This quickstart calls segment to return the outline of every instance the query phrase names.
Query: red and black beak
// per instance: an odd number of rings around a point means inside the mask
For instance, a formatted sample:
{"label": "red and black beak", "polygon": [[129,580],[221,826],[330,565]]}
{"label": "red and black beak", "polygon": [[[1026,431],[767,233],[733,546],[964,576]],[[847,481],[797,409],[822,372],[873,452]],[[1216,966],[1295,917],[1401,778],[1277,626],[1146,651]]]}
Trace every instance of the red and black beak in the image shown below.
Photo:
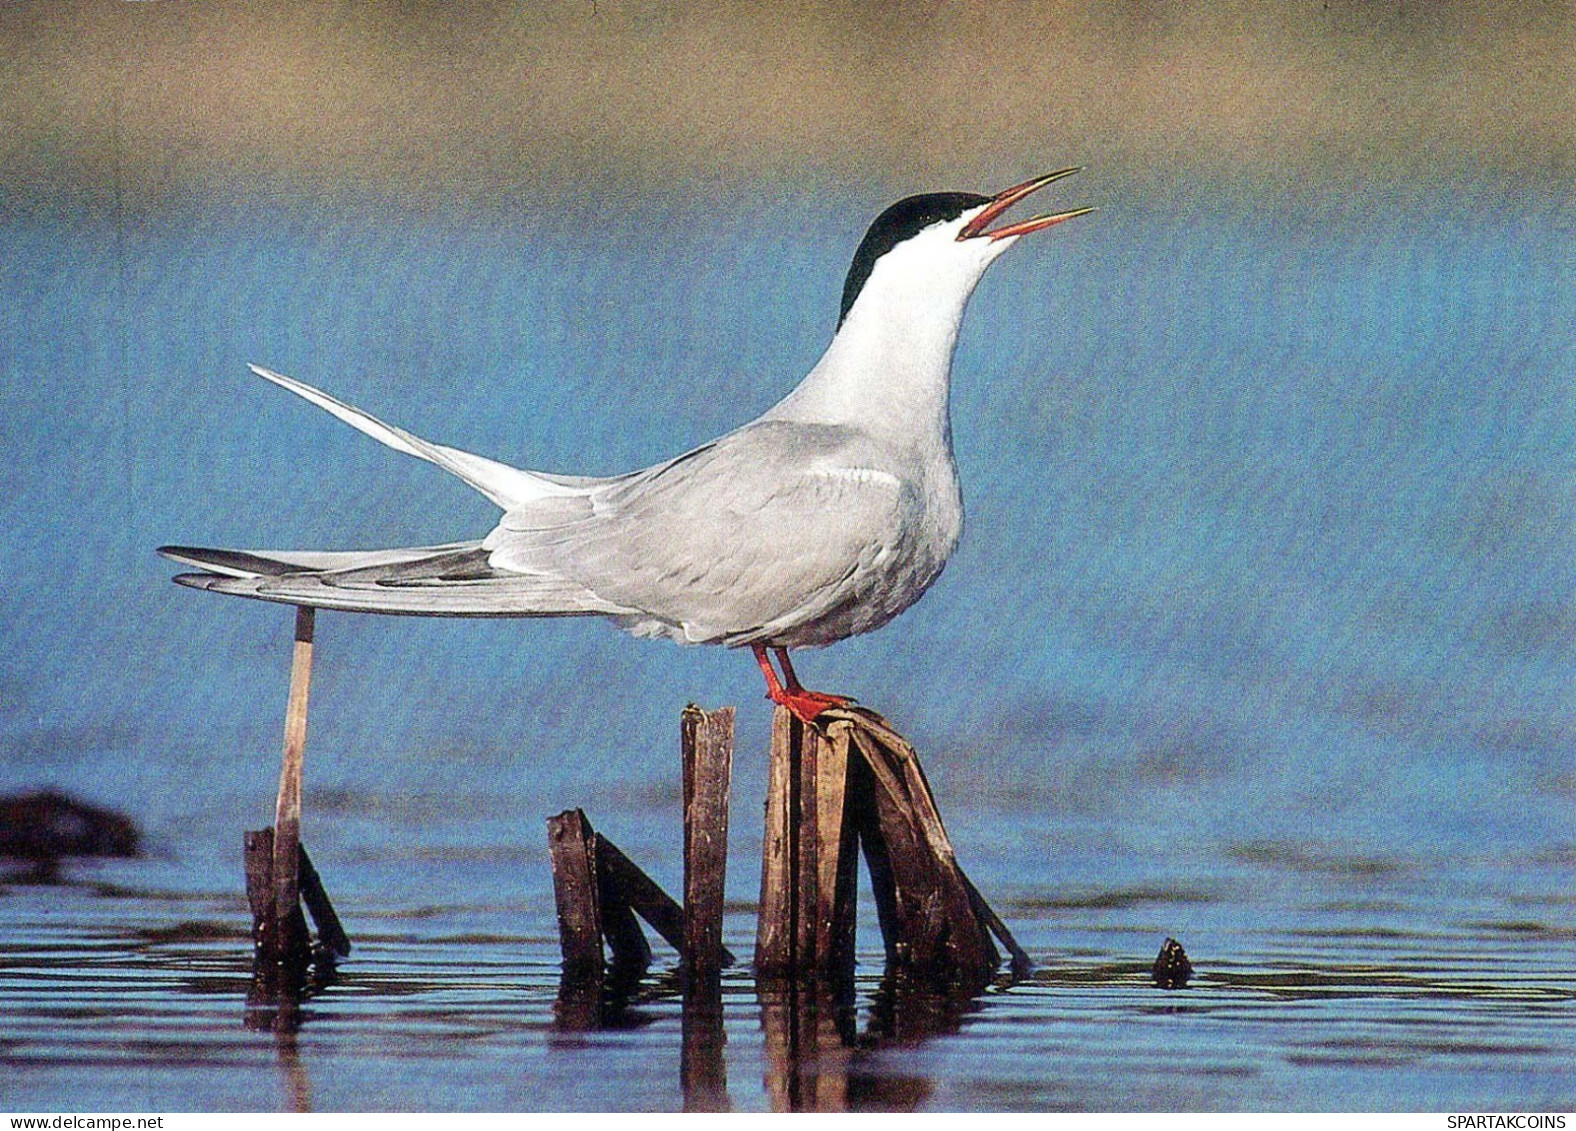
{"label": "red and black beak", "polygon": [[1049,184],[1079,172],[1076,166],[1043,175],[995,195],[981,212],[965,225],[957,237],[958,241],[985,236],[993,240],[1022,235],[1058,224],[1070,219],[1090,213],[1094,208],[1086,207],[1038,216],[989,231],[985,228],[1014,204]]}

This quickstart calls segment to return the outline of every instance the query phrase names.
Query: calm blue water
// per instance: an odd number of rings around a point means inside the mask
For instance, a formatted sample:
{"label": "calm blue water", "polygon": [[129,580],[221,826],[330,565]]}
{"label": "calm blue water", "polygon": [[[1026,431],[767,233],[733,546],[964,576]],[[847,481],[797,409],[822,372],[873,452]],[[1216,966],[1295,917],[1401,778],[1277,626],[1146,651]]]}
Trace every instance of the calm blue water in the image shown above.
{"label": "calm blue water", "polygon": [[[869,1072],[922,1077],[920,1104],[943,1107],[1572,1106],[1569,944],[1576,935],[1576,231],[1558,201],[1529,199],[1488,211],[1462,200],[1335,220],[1238,196],[1214,210],[1150,211],[1121,202],[1013,250],[975,295],[957,359],[953,421],[970,522],[962,551],[924,602],[884,632],[802,659],[807,680],[876,705],[920,746],[965,864],[1046,967],[1043,982],[991,996],[962,1025]],[[814,363],[831,330],[847,256],[881,201],[800,195],[725,207],[618,199],[504,221],[308,206],[250,211],[202,203],[152,220],[14,218],[0,226],[0,626],[0,789],[56,785],[138,814],[154,842],[152,859],[77,874],[88,886],[0,892],[2,1107],[226,1107],[236,1071],[261,1089],[242,1106],[679,1107],[675,1072],[608,1094],[585,1081],[678,1057],[677,1003],[655,993],[646,1027],[570,1041],[552,1027],[553,929],[542,817],[578,804],[672,889],[677,884],[677,713],[686,701],[742,705],[730,896],[754,898],[767,713],[749,657],[631,640],[596,622],[450,622],[321,615],[308,760],[307,837],[356,937],[370,938],[290,1053],[239,1027],[245,956],[239,830],[268,823],[288,662],[289,612],[176,589],[156,544],[373,547],[476,536],[492,523],[492,507],[434,469],[389,452],[245,372],[252,360],[304,379],[425,436],[529,467],[611,473],[677,453],[759,413]],[[759,1006],[742,980],[727,997],[733,1103],[774,1103]],[[1215,980],[1159,1000],[1138,974],[1170,932]],[[88,1013],[135,1002],[124,1041],[79,1022]],[[729,941],[747,952],[751,921],[741,905]],[[103,1063],[140,1068],[136,1086],[104,1077]]]}

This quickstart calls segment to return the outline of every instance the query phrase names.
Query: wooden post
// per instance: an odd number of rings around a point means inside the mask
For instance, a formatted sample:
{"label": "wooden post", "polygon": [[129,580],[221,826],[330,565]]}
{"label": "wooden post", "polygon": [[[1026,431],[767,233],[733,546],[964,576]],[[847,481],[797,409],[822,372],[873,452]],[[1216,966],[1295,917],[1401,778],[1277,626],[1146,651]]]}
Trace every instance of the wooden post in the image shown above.
{"label": "wooden post", "polygon": [[601,929],[611,954],[611,963],[621,974],[642,973],[648,968],[652,959],[651,947],[639,925],[632,903],[621,890],[617,875],[605,865],[604,849],[612,846],[600,833],[593,833],[591,839],[592,861],[597,889]]}
{"label": "wooden post", "polygon": [[914,749],[877,715],[862,708],[834,708],[807,725],[780,707],[774,717],[756,960],[757,972],[765,977],[796,978],[818,974],[848,983],[853,973],[857,855],[862,847],[868,864],[889,968],[956,986],[983,986],[1001,961],[991,938],[993,930],[1012,954],[1014,975],[1025,976],[1033,965],[961,870]]}
{"label": "wooden post", "polygon": [[[281,1003],[296,999],[305,990],[309,965],[316,964],[313,979],[321,984],[331,976],[334,958],[349,956],[351,944],[301,840],[302,784],[314,631],[314,609],[301,605],[296,611],[290,683],[287,704],[282,764],[273,828],[246,833],[244,852],[247,895],[253,918],[254,958],[253,995]],[[321,946],[314,949],[302,902],[317,928]]]}
{"label": "wooden post", "polygon": [[774,712],[769,761],[760,901],[759,905],[755,962],[757,973],[772,976],[789,974],[793,966],[796,906],[793,887],[795,820],[792,803],[792,784],[797,768],[797,760],[792,753],[791,714],[780,708]]}
{"label": "wooden post", "polygon": [[244,837],[246,888],[253,921],[253,977],[250,998],[256,1002],[274,1004],[299,997],[305,988],[312,953],[306,921],[299,904],[280,917],[275,900],[274,867],[274,833],[271,828],[246,833]]}
{"label": "wooden post", "polygon": [[858,830],[868,853],[873,851],[872,880],[879,887],[890,884],[890,893],[883,896],[892,926],[887,938],[888,960],[916,975],[982,984],[999,965],[1000,957],[991,941],[989,925],[977,913],[970,886],[957,862],[927,782],[912,747],[871,712],[844,711],[828,725],[830,730],[845,732],[869,771],[874,804],[863,809],[877,818]]}
{"label": "wooden post", "polygon": [[275,921],[283,925],[299,912],[299,871],[302,779],[312,661],[315,609],[301,605],[296,611],[294,643],[286,716],[283,758],[274,825],[272,878]]}
{"label": "wooden post", "polygon": [[299,883],[302,900],[317,930],[319,940],[330,956],[344,958],[350,955],[352,946],[303,842],[299,847]]}
{"label": "wooden post", "polygon": [[600,903],[590,823],[581,810],[574,809],[548,819],[549,843],[565,981],[598,980],[604,971]]}
{"label": "wooden post", "polygon": [[684,853],[684,946],[681,952],[691,978],[714,978],[725,964],[722,942],[730,782],[734,737],[734,708],[727,707],[710,714],[690,703],[681,715]]}
{"label": "wooden post", "polygon": [[849,818],[850,743],[845,733],[835,732],[820,742],[814,800],[820,847],[818,865],[812,954],[823,956],[823,969],[839,977],[851,980],[854,966],[857,892],[858,836]]}
{"label": "wooden post", "polygon": [[301,996],[311,982],[321,986],[331,978],[335,959],[350,955],[351,943],[303,844],[298,850],[299,888],[306,909],[317,928],[319,945],[313,945],[301,904],[291,909],[282,921],[278,918],[274,882],[274,829],[270,828],[245,833],[244,852],[247,897],[253,920],[254,961],[251,1000],[275,1005]]}
{"label": "wooden post", "polygon": [[[623,901],[682,957],[685,949],[683,908],[609,840],[599,832],[593,836],[597,875],[604,891],[611,887]],[[731,966],[736,960],[732,953],[724,946],[720,953],[722,966]]]}
{"label": "wooden post", "polygon": [[816,974],[851,980],[853,967],[854,901],[857,872],[853,829],[848,820],[848,740],[829,740],[816,726],[804,724],[781,706],[774,713],[762,875],[761,909],[757,935],[756,968],[766,977],[793,977]]}

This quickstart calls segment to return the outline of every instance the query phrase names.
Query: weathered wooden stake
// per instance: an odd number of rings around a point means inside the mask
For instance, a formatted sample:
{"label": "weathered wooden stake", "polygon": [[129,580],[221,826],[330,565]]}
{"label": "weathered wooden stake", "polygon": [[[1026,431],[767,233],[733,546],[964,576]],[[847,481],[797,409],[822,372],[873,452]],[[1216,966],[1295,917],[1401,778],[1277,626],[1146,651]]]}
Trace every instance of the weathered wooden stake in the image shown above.
{"label": "weathered wooden stake", "polygon": [[887,940],[888,959],[899,968],[928,977],[970,982],[986,980],[999,964],[999,955],[991,941],[989,926],[978,916],[968,882],[957,862],[929,787],[912,747],[872,712],[843,711],[826,725],[840,741],[845,734],[870,772],[876,822],[859,830],[865,844],[881,843],[875,854],[889,873],[892,931]]}
{"label": "weathered wooden stake", "polygon": [[[594,836],[595,863],[601,892],[612,888],[624,902],[682,957],[685,949],[683,908],[609,840],[597,832]],[[731,965],[737,960],[727,948],[722,947],[720,955],[723,967]]]}
{"label": "weathered wooden stake", "polygon": [[282,924],[290,920],[292,913],[299,914],[299,871],[302,779],[312,661],[315,609],[301,605],[296,611],[294,643],[286,718],[283,757],[274,825],[272,879],[276,921]]}
{"label": "weathered wooden stake", "polygon": [[305,920],[299,904],[281,919],[275,899],[274,864],[274,830],[269,828],[244,833],[247,897],[253,921],[254,965],[254,992],[260,1000],[269,1000],[299,994],[311,957],[310,940]]}
{"label": "weathered wooden stake", "polygon": [[317,930],[320,943],[335,957],[342,958],[349,956],[353,947],[333,906],[303,842],[299,847],[299,885],[303,902]]}
{"label": "weathered wooden stake", "polygon": [[[636,919],[637,914],[682,956],[687,948],[685,911],[606,837],[594,830],[583,811],[575,808],[548,819],[549,845],[565,977],[577,980],[597,980],[608,963],[604,957],[603,940],[611,951],[611,965],[618,971],[642,970],[651,962],[651,949]],[[716,969],[734,962],[732,954],[719,946]]]}
{"label": "weathered wooden stake", "polygon": [[844,981],[852,976],[858,850],[866,855],[889,968],[954,984],[983,984],[1000,962],[990,935],[994,930],[1014,956],[1013,973],[1024,976],[1033,966],[960,869],[914,750],[875,713],[856,708],[833,709],[808,726],[779,707],[774,720],[756,959],[757,971],[767,977],[829,976]]}
{"label": "weathered wooden stake", "polygon": [[549,843],[564,974],[566,979],[588,980],[599,979],[604,969],[601,906],[590,823],[580,809],[565,812],[548,820]]}
{"label": "weathered wooden stake", "polygon": [[852,977],[857,846],[848,817],[849,756],[847,740],[831,741],[816,728],[803,723],[782,707],[774,713],[763,860],[761,906],[756,949],[756,972],[769,978],[816,974],[847,980]]}
{"label": "weathered wooden stake", "polygon": [[319,946],[314,948],[300,902],[281,921],[274,898],[274,829],[270,828],[245,833],[244,852],[247,896],[253,919],[254,963],[254,997],[271,1002],[298,996],[305,990],[309,965],[316,961],[315,980],[323,980],[332,969],[334,959],[347,957],[353,948],[304,845],[298,846],[298,885],[305,908],[317,930]]}
{"label": "weathered wooden stake", "polygon": [[722,942],[731,769],[734,741],[734,708],[728,707],[709,714],[694,704],[689,704],[681,715],[684,856],[683,959],[691,978],[713,978],[726,963]]}

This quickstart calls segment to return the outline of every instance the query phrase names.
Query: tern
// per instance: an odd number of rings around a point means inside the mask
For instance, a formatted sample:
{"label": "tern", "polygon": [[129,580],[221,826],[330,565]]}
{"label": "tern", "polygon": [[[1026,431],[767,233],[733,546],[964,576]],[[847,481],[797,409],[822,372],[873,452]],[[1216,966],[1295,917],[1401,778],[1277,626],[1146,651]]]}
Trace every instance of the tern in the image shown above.
{"label": "tern", "polygon": [[935,581],[961,539],[963,510],[947,408],[953,356],[967,301],[988,267],[1023,236],[1093,211],[1082,207],[993,226],[1012,205],[1078,169],[1054,171],[990,196],[958,191],[906,197],[879,214],[859,245],[847,276],[835,335],[818,363],[795,389],[758,419],[678,457],[629,474],[598,478],[525,470],[425,440],[292,378],[255,365],[250,369],[394,450],[432,462],[486,496],[504,512],[497,526],[481,540],[371,551],[253,551],[164,546],[159,553],[203,572],[177,575],[176,583],[204,590],[308,607],[388,614],[487,617],[600,616],[637,635],[752,649],[772,700],[807,722],[848,699],[803,688],[789,659],[789,649],[827,645],[881,627],[913,604]]}

